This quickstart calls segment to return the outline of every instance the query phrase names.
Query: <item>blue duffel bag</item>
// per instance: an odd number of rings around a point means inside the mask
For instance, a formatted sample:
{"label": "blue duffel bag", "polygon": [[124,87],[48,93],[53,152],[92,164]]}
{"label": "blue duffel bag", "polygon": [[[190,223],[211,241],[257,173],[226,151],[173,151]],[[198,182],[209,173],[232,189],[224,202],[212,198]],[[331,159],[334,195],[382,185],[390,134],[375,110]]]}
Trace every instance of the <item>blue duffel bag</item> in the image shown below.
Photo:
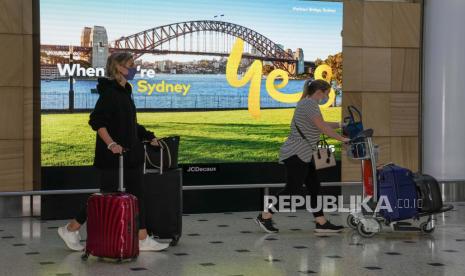
{"label": "blue duffel bag", "polygon": [[392,213],[384,209],[380,209],[380,214],[388,221],[397,221],[416,217],[418,213],[418,205],[416,184],[414,180],[414,174],[409,170],[393,164],[389,164],[378,170],[378,188],[379,186],[378,194],[380,199],[382,196],[386,197],[392,209]]}
{"label": "blue duffel bag", "polygon": [[[344,120],[343,134],[351,139],[355,138],[360,132],[364,130],[361,112],[354,106],[351,105],[347,107],[350,116],[345,117]],[[364,138],[358,138],[353,141],[352,153],[353,157],[358,158],[364,157],[366,153],[366,147]],[[357,121],[353,113],[356,113],[358,117]]]}

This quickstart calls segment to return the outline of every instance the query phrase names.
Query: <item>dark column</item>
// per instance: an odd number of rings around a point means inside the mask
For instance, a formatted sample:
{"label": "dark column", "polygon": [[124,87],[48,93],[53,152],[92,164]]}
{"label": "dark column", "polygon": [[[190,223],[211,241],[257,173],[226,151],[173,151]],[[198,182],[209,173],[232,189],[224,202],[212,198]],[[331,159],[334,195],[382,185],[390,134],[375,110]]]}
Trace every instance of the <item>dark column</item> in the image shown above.
{"label": "dark column", "polygon": [[[73,86],[74,78],[71,74],[69,77],[69,110],[72,114],[74,111],[74,90]],[[73,66],[73,53],[71,48],[70,50],[69,63],[71,69]]]}

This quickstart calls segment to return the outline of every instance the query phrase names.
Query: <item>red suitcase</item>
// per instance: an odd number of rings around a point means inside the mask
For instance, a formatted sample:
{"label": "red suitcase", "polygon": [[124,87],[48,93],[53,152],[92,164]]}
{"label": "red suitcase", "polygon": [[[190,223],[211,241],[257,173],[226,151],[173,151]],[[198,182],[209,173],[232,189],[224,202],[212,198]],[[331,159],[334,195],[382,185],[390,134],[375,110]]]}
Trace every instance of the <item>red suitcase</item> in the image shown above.
{"label": "red suitcase", "polygon": [[138,225],[138,202],[136,197],[130,194],[124,193],[123,180],[123,156],[120,154],[119,181],[118,193],[100,193],[94,194],[88,199],[87,206],[87,212],[88,216],[87,223],[87,241],[84,255],[81,257],[85,260],[90,255],[98,257],[115,259],[120,262],[126,259],[135,259],[139,254]]}

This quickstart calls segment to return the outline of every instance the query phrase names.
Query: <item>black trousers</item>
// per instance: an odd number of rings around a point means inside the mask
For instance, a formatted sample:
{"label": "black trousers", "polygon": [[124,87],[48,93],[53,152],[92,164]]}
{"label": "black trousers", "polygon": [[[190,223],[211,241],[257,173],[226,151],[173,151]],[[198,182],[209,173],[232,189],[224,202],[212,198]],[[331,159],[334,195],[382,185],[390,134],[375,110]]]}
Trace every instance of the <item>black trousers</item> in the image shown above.
{"label": "black trousers", "polygon": [[[295,155],[283,161],[285,165],[286,169],[286,184],[285,188],[276,194],[279,200],[279,196],[284,195],[288,196],[299,195],[301,194],[301,188],[304,183],[310,197],[310,205],[313,210],[318,207],[317,198],[320,194],[321,183],[318,177],[317,171],[315,168],[314,159],[309,163],[303,161],[296,155]],[[324,216],[323,210],[322,209],[312,213],[314,217]]]}
{"label": "black trousers", "polygon": [[[146,222],[145,207],[144,198],[143,171],[143,167],[137,168],[124,168],[124,185],[127,193],[129,193],[137,197],[139,205],[139,229],[146,229]],[[118,169],[99,169],[99,175],[100,189],[102,193],[115,192],[118,190],[119,178],[119,173]],[[83,207],[75,218],[78,223],[83,224],[87,221],[87,207]]]}

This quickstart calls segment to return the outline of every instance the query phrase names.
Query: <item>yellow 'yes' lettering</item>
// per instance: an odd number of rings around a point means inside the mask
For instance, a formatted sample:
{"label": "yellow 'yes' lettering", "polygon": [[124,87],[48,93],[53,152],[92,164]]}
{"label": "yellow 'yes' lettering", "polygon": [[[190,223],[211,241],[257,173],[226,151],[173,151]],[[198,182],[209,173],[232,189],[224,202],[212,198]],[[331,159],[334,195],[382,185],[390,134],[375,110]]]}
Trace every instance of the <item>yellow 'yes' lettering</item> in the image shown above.
{"label": "yellow 'yes' lettering", "polygon": [[[314,73],[315,79],[322,79],[329,83],[331,82],[332,74],[332,70],[330,66],[326,64],[321,64],[323,65],[320,65],[316,68]],[[335,92],[333,88],[331,88],[328,101],[324,104],[319,106],[322,108],[326,108],[331,106],[335,100],[336,93]],[[323,73],[326,73],[324,77]]]}
{"label": "yellow 'yes' lettering", "polygon": [[230,85],[237,88],[241,87],[245,85],[250,81],[250,84],[248,100],[248,108],[251,115],[255,118],[259,118],[260,114],[260,92],[261,86],[262,64],[259,60],[255,60],[242,78],[243,79],[239,79],[237,72],[242,58],[243,48],[243,41],[239,38],[235,43],[232,50],[227,62],[226,71],[226,79]]}
{"label": "yellow 'yes' lettering", "polygon": [[[259,60],[255,60],[240,80],[237,73],[242,57],[244,43],[242,39],[237,39],[229,56],[226,68],[226,79],[231,86],[237,88],[244,86],[250,81],[248,100],[248,109],[250,114],[257,119],[260,117],[260,96],[262,72],[262,64]],[[275,69],[269,73],[266,79],[266,89],[269,95],[277,101],[285,103],[295,103],[299,101],[302,95],[302,92],[292,93],[294,94],[283,93],[278,90],[285,87],[288,83],[289,79],[288,73],[281,69]],[[323,79],[328,82],[330,82],[332,77],[332,68],[324,63],[316,68],[314,75],[316,79]],[[325,108],[331,106],[335,99],[335,91],[331,88],[328,101],[320,107]],[[279,84],[274,82],[278,79],[282,80]],[[325,76],[322,75],[326,72]]]}

